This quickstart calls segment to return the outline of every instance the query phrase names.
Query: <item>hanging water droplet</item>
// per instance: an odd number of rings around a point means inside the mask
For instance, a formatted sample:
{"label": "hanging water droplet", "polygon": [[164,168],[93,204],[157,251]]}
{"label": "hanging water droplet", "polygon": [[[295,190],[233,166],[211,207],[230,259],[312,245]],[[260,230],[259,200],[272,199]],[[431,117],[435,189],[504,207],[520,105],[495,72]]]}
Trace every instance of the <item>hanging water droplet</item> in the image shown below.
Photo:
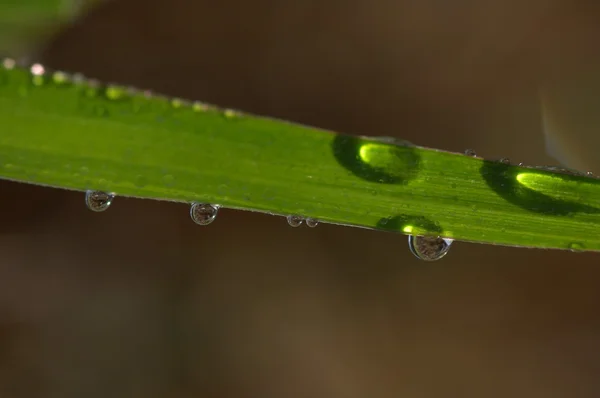
{"label": "hanging water droplet", "polygon": [[105,192],[100,191],[88,190],[86,193],[85,198],[86,206],[91,210],[95,212],[103,212],[109,208],[114,198],[114,194],[110,194]]}
{"label": "hanging water droplet", "polygon": [[585,249],[585,245],[579,242],[572,242],[568,244],[568,249],[573,252],[583,252]]}
{"label": "hanging water droplet", "polygon": [[464,152],[464,153],[466,156],[477,157],[476,152],[474,150],[470,149],[466,149]]}
{"label": "hanging water droplet", "polygon": [[452,239],[446,238],[427,236],[421,236],[409,235],[408,240],[409,247],[412,253],[418,258],[425,261],[434,261],[440,259],[446,255],[453,241]]}
{"label": "hanging water droplet", "polygon": [[315,219],[309,218],[307,218],[306,221],[306,225],[311,228],[315,228],[319,223],[319,221]]}
{"label": "hanging water droplet", "polygon": [[201,225],[207,225],[212,223],[216,219],[220,206],[215,204],[200,203],[194,202],[191,206],[190,211],[190,215],[192,219],[196,224]]}
{"label": "hanging water droplet", "polygon": [[305,220],[301,217],[296,215],[291,215],[287,216],[287,221],[290,226],[295,227],[299,227],[304,221]]}

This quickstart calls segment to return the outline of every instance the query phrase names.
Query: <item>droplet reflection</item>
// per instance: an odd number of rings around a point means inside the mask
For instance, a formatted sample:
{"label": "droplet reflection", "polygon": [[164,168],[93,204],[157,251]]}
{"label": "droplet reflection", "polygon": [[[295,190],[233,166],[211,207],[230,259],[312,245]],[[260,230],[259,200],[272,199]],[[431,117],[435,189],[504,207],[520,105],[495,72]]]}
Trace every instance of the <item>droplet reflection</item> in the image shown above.
{"label": "droplet reflection", "polygon": [[287,221],[290,226],[295,228],[301,226],[304,221],[305,220],[301,217],[296,215],[291,215],[287,216]]}
{"label": "droplet reflection", "polygon": [[196,224],[205,226],[210,224],[216,219],[218,212],[220,206],[215,204],[200,203],[192,203],[190,210],[190,216]]}
{"label": "droplet reflection", "polygon": [[435,261],[444,257],[448,252],[453,240],[448,238],[435,237],[431,236],[427,236],[409,235],[408,240],[409,247],[412,253],[419,259],[426,261]]}
{"label": "droplet reflection", "polygon": [[319,221],[315,219],[309,218],[307,218],[306,221],[306,225],[311,228],[315,228],[319,223]]}
{"label": "droplet reflection", "polygon": [[115,195],[100,191],[88,190],[85,195],[85,199],[86,205],[89,209],[95,212],[102,212],[108,209],[112,203]]}

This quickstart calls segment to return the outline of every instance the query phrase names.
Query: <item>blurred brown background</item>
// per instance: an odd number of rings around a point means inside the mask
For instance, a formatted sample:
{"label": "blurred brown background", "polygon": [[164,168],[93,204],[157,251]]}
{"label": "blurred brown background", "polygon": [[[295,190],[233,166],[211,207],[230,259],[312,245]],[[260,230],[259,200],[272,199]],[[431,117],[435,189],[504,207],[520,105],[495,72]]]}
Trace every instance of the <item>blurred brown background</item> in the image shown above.
{"label": "blurred brown background", "polygon": [[[0,185],[0,397],[157,397],[330,397],[597,397],[600,391],[599,255],[455,243],[447,257],[436,263],[423,263],[411,256],[404,236],[325,225],[313,229],[288,227],[283,218],[224,210],[210,227],[199,227],[190,222],[187,206],[117,198],[108,212],[98,215],[85,209],[83,195],[1,181]],[[482,156],[538,164],[552,163],[544,151],[537,91],[542,83],[570,77],[592,60],[600,34],[600,14],[592,2],[557,0],[410,1],[324,0],[285,1],[115,0],[102,6],[56,38],[40,58],[50,67],[81,72],[92,77],[350,133],[397,136],[421,145],[456,151],[473,148]]]}

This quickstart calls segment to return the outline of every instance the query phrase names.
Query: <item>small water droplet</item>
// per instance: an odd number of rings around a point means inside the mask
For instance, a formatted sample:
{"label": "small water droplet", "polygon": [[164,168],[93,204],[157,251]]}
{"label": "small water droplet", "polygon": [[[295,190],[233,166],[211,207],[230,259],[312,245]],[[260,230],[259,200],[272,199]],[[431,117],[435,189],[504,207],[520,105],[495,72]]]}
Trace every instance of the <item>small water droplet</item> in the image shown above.
{"label": "small water droplet", "polygon": [[518,165],[518,166],[523,167],[526,165],[522,162],[521,161]]}
{"label": "small water droplet", "polygon": [[148,183],[148,182],[147,178],[143,175],[139,175],[136,177],[135,184],[136,186],[140,188],[145,187]]}
{"label": "small water droplet", "polygon": [[192,106],[192,109],[197,112],[204,112],[208,110],[209,110],[209,105],[206,104],[201,102],[194,102]]}
{"label": "small water droplet", "polygon": [[15,60],[10,58],[5,58],[2,63],[2,64],[5,69],[9,70],[14,68],[16,64]]}
{"label": "small water droplet", "polygon": [[568,244],[568,248],[573,252],[582,252],[585,250],[585,246],[581,243],[577,242],[572,242]]}
{"label": "small water droplet", "polygon": [[304,219],[300,216],[294,215],[291,215],[287,216],[287,221],[290,226],[295,227],[299,227],[304,221]]}
{"label": "small water droplet", "polygon": [[474,150],[470,149],[466,149],[464,152],[464,153],[466,156],[477,157],[476,152]]}
{"label": "small water droplet", "polygon": [[91,210],[95,212],[103,212],[109,208],[114,198],[115,195],[100,191],[89,190],[86,191],[85,200],[87,207]]}
{"label": "small water droplet", "polygon": [[163,184],[168,187],[169,187],[173,186],[175,182],[175,178],[174,176],[170,174],[167,174],[162,177]]}
{"label": "small water droplet", "polygon": [[30,71],[33,75],[38,76],[40,76],[44,74],[45,73],[45,69],[42,64],[36,63],[31,66]]}
{"label": "small water droplet", "polygon": [[171,98],[171,106],[174,108],[180,108],[185,105],[185,101],[181,99],[177,98],[173,98],[172,100]]}
{"label": "small water droplet", "polygon": [[509,164],[511,163],[509,158],[505,157],[499,160],[499,163],[504,164]]}
{"label": "small water droplet", "polygon": [[307,218],[306,221],[306,225],[311,228],[315,228],[319,223],[319,221],[315,219],[309,218]]}
{"label": "small water droplet", "polygon": [[239,116],[237,111],[230,109],[225,109],[223,113],[225,117],[230,119],[235,117]]}
{"label": "small water droplet", "polygon": [[586,176],[590,177],[594,177],[594,173],[591,171],[587,171],[586,174]]}
{"label": "small water droplet", "polygon": [[421,236],[409,235],[408,240],[409,247],[412,253],[418,258],[425,261],[433,261],[438,260],[445,256],[448,252],[453,240],[448,238],[435,237],[429,236]]}
{"label": "small water droplet", "polygon": [[66,73],[58,71],[52,75],[52,79],[54,83],[59,84],[63,84],[68,82],[69,78],[69,77]]}
{"label": "small water droplet", "polygon": [[125,87],[118,86],[114,85],[109,85],[111,86],[106,87],[105,93],[107,98],[111,100],[117,100],[125,97],[127,93],[127,91]]}
{"label": "small water droplet", "polygon": [[208,225],[212,223],[216,219],[218,212],[220,206],[215,204],[200,203],[194,202],[191,206],[190,211],[190,215],[192,219],[196,224],[201,225]]}

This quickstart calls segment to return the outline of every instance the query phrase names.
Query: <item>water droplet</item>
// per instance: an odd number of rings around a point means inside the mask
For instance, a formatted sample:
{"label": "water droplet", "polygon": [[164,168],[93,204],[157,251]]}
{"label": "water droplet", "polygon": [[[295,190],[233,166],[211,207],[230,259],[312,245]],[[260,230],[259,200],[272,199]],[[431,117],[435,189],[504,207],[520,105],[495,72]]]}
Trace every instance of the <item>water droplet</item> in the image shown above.
{"label": "water droplet", "polygon": [[169,187],[173,186],[175,182],[175,178],[174,176],[170,174],[167,174],[162,177],[163,184],[168,187]]}
{"label": "water droplet", "polygon": [[518,166],[523,167],[526,165],[522,162],[521,161],[518,165]]}
{"label": "water droplet", "polygon": [[110,194],[105,192],[99,191],[90,190],[86,191],[85,200],[87,207],[91,210],[95,212],[103,212],[109,208],[114,198],[114,194]]}
{"label": "water droplet", "polygon": [[209,105],[206,104],[201,102],[194,102],[192,106],[192,109],[197,112],[204,112],[210,109]]}
{"label": "water droplet", "polygon": [[238,112],[234,110],[230,109],[225,109],[223,113],[226,118],[233,118],[239,116]]}
{"label": "water droplet", "polygon": [[196,224],[201,225],[207,225],[212,223],[216,219],[218,212],[220,206],[215,204],[200,203],[194,202],[191,206],[190,211],[190,215],[192,219]]}
{"label": "water droplet", "polygon": [[140,188],[145,187],[148,183],[148,179],[143,175],[138,175],[135,180],[135,185]]}
{"label": "water droplet", "polygon": [[466,149],[464,152],[464,153],[466,156],[477,157],[476,152],[474,150],[470,149]]}
{"label": "water droplet", "polygon": [[45,73],[45,69],[42,64],[37,63],[35,64],[33,64],[30,69],[31,73],[36,76],[40,76],[44,74]]}
{"label": "water droplet", "polygon": [[69,77],[66,73],[58,71],[52,75],[52,79],[54,83],[59,84],[63,84],[68,82],[69,78]]}
{"label": "water droplet", "polygon": [[180,108],[187,104],[185,102],[185,101],[181,99],[177,98],[173,98],[172,100],[171,98],[171,106],[174,108]]}
{"label": "water droplet", "polygon": [[111,100],[117,100],[123,98],[127,95],[127,91],[125,87],[124,87],[112,85],[107,87],[106,88],[105,93],[107,98]]}
{"label": "water droplet", "polygon": [[594,173],[591,171],[587,171],[586,174],[586,176],[590,177],[594,177]]}
{"label": "water droplet", "polygon": [[14,68],[16,64],[15,60],[10,58],[5,58],[2,63],[2,64],[5,69],[9,70]]}
{"label": "water droplet", "polygon": [[290,226],[295,227],[299,227],[304,221],[305,220],[301,217],[296,215],[289,215],[291,216],[287,216],[287,221]]}
{"label": "water droplet", "polygon": [[315,219],[309,218],[307,218],[306,221],[306,225],[311,228],[315,228],[319,223],[319,221]]}
{"label": "water droplet", "polygon": [[573,252],[583,252],[585,248],[585,247],[582,243],[576,242],[572,242],[568,244],[568,248]]}
{"label": "water droplet", "polygon": [[446,238],[427,236],[421,236],[409,235],[408,240],[409,247],[412,253],[418,258],[425,261],[433,261],[438,260],[446,255],[453,241],[452,239]]}
{"label": "water droplet", "polygon": [[511,163],[509,158],[505,157],[499,160],[499,163],[504,164],[509,164]]}

